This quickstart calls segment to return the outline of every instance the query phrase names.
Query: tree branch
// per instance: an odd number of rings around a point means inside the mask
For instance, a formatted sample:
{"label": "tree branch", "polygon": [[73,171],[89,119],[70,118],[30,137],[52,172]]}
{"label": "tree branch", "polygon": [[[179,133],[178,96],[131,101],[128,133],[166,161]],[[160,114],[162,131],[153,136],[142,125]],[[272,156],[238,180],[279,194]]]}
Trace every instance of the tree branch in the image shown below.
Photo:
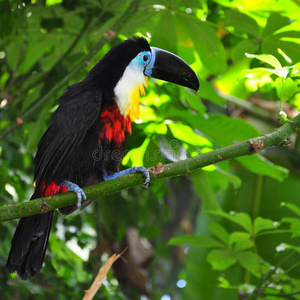
{"label": "tree branch", "polygon": [[[160,164],[154,167],[149,168],[152,182],[161,179],[177,176],[187,175],[194,170],[226,160],[236,158],[242,156],[254,154],[264,149],[272,147],[281,146],[285,144],[287,139],[291,134],[299,129],[300,125],[300,113],[297,116],[276,130],[269,134],[247,140],[222,148],[181,161],[164,165]],[[41,214],[59,208],[67,206],[76,202],[77,198],[75,193],[64,193],[60,194],[32,200],[21,204],[9,205],[0,208],[0,222],[36,214]],[[144,182],[144,180],[141,174],[132,174],[115,179],[103,182],[83,189],[88,199],[92,199],[106,196],[120,191],[124,189],[131,188]]]}

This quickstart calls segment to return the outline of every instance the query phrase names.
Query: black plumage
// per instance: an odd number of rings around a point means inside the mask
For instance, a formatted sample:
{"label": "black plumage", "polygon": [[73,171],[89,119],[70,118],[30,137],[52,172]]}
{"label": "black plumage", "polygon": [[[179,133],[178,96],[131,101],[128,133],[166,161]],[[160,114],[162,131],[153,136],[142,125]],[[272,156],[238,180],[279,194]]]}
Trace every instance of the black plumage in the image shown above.
{"label": "black plumage", "polygon": [[[34,162],[35,166],[35,190],[31,200],[52,193],[46,190],[51,182],[58,184],[66,179],[82,187],[103,181],[103,173],[110,174],[118,171],[123,154],[125,140],[118,146],[119,156],[112,160],[109,156],[112,151],[117,149],[115,142],[104,139],[99,145],[99,135],[104,125],[101,121],[100,116],[102,111],[109,107],[116,105],[113,90],[130,61],[141,51],[150,49],[148,42],[142,38],[133,38],[125,41],[113,48],[93,67],[84,80],[69,87],[59,100],[59,106],[52,116],[51,124],[39,142],[38,149]],[[21,219],[15,232],[6,268],[9,273],[16,272],[24,280],[34,276],[39,272],[42,266],[47,246],[52,221],[53,211],[45,214],[27,217]],[[77,208],[75,204],[59,210],[64,214],[69,214]],[[101,155],[105,152],[107,156]]]}
{"label": "black plumage", "polygon": [[[127,40],[112,48],[91,70],[83,81],[70,86],[58,101],[59,105],[52,117],[50,125],[38,144],[38,150],[34,161],[35,167],[34,177],[35,181],[35,189],[31,199],[66,192],[70,182],[77,185],[81,188],[112,178],[118,171],[123,155],[126,135],[131,133],[131,116],[137,116],[138,108],[139,92],[145,83],[144,75],[165,80],[198,90],[199,86],[198,78],[189,65],[177,56],[164,50],[150,46],[144,38],[135,37]],[[53,211],[44,214],[22,218],[16,229],[6,266],[8,273],[16,272],[24,280],[34,276],[39,272],[42,266],[47,246],[52,221]],[[149,171],[142,167],[129,169],[127,173],[137,171],[142,172],[146,176],[145,187],[150,183]],[[60,209],[63,214],[70,214],[78,207],[74,204]],[[90,200],[83,203],[83,207],[89,204]]]}

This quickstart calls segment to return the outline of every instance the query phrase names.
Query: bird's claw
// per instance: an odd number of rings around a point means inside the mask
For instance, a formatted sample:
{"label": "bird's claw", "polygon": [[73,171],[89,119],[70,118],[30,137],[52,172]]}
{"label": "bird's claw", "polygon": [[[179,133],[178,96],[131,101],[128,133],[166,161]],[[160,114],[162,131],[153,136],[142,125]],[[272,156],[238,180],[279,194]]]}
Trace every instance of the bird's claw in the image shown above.
{"label": "bird's claw", "polygon": [[145,188],[149,188],[150,186],[150,173],[148,169],[142,166],[138,167],[134,167],[118,172],[111,175],[105,175],[103,176],[104,180],[110,180],[118,178],[118,177],[130,174],[137,173],[135,172],[143,173],[143,174],[145,178],[145,182],[142,184]]}
{"label": "bird's claw", "polygon": [[150,188],[151,184],[151,182],[150,181],[146,181],[141,185],[146,188]]}
{"label": "bird's claw", "polygon": [[75,204],[77,207],[77,208],[81,209],[82,200],[86,200],[87,198],[82,188],[80,188],[77,184],[67,181],[65,181],[60,184],[61,185],[67,186],[67,191],[75,192],[77,196],[77,203]]}
{"label": "bird's claw", "polygon": [[142,185],[143,187],[148,188],[151,186],[150,177],[150,173],[148,169],[144,167],[136,167],[138,168],[137,172],[139,172],[143,173],[144,177],[145,177],[145,181]]}

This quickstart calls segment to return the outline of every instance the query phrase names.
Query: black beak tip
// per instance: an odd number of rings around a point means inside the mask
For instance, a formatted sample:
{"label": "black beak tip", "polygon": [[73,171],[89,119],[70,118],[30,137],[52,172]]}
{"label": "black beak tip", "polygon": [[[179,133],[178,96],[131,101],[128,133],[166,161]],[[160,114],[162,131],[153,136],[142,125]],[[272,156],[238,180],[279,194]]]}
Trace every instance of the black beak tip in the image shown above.
{"label": "black beak tip", "polygon": [[193,85],[192,89],[196,92],[199,90],[200,86],[199,80],[197,76],[196,77],[194,80],[192,85]]}
{"label": "black beak tip", "polygon": [[194,72],[192,73],[188,72],[190,73],[183,74],[183,77],[186,78],[187,83],[187,87],[191,88],[192,89],[196,92],[199,90],[200,86],[199,80],[195,73]]}

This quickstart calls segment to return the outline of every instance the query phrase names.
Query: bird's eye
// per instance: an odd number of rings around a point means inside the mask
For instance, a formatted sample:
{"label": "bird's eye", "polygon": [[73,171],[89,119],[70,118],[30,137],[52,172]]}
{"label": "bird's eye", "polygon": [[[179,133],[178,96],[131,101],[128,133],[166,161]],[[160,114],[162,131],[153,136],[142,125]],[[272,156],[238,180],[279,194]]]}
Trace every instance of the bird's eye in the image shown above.
{"label": "bird's eye", "polygon": [[148,55],[143,55],[142,59],[143,59],[144,62],[148,61],[149,57]]}

